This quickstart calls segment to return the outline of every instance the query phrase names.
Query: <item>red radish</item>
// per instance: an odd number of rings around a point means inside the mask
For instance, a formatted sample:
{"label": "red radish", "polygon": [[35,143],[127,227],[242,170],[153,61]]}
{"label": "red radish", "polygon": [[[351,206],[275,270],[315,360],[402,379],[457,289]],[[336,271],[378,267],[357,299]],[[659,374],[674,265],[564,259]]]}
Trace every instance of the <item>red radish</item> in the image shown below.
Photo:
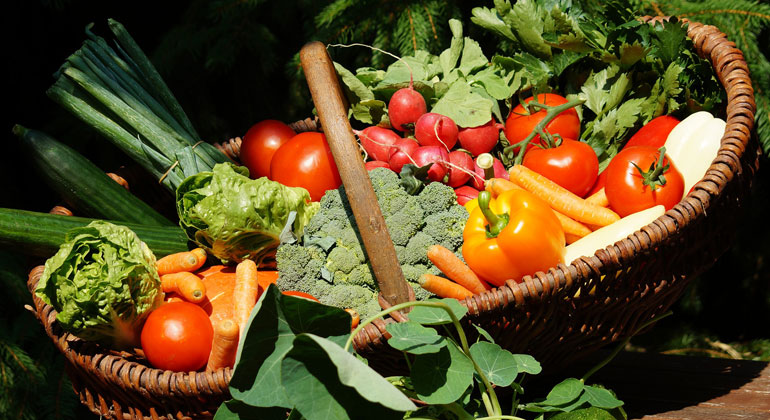
{"label": "red radish", "polygon": [[391,126],[395,129],[403,132],[412,130],[419,117],[427,112],[427,106],[424,98],[420,93],[413,89],[411,81],[409,87],[400,89],[393,94],[388,104],[388,116]]}
{"label": "red radish", "polygon": [[376,160],[372,161],[369,161],[365,162],[365,167],[367,171],[371,170],[375,168],[384,168],[391,169],[390,164],[389,166],[388,162],[383,161]]}
{"label": "red radish", "polygon": [[354,131],[358,137],[362,146],[372,160],[386,161],[390,154],[390,149],[394,142],[401,138],[398,134],[386,128],[375,126],[370,126],[361,131]]}
{"label": "red radish", "polygon": [[424,113],[417,121],[415,125],[415,137],[421,146],[443,146],[447,151],[453,148],[457,142],[458,128],[454,121],[450,118],[436,113]]}
{"label": "red radish", "polygon": [[468,185],[464,185],[454,189],[457,196],[457,201],[459,205],[464,205],[468,202],[478,197],[480,191]]}
{"label": "red radish", "polygon": [[437,146],[420,146],[413,152],[412,156],[417,166],[422,167],[433,163],[428,171],[428,178],[432,181],[443,182],[444,178],[447,174],[448,170],[446,163],[448,160],[448,153],[443,147]]}
{"label": "red radish", "polygon": [[408,138],[402,138],[393,143],[388,161],[391,169],[397,173],[400,173],[404,165],[409,164],[415,164],[413,157],[413,152],[420,146],[415,140]]}
{"label": "red radish", "polygon": [[[473,176],[471,179],[470,185],[479,190],[484,190],[485,171],[476,162],[475,167],[475,173],[479,176]],[[493,158],[493,162],[494,177],[497,178],[509,179],[509,174],[500,160],[496,158]]]}
{"label": "red radish", "polygon": [[447,184],[452,187],[458,187],[466,183],[470,179],[471,175],[474,171],[475,166],[472,157],[464,151],[455,150],[448,153],[449,161],[449,174]]}
{"label": "red radish", "polygon": [[490,121],[483,125],[475,127],[467,127],[459,129],[458,137],[459,143],[462,148],[469,151],[474,157],[484,153],[490,152],[497,144],[499,139],[499,135],[502,125],[495,122],[493,118]]}

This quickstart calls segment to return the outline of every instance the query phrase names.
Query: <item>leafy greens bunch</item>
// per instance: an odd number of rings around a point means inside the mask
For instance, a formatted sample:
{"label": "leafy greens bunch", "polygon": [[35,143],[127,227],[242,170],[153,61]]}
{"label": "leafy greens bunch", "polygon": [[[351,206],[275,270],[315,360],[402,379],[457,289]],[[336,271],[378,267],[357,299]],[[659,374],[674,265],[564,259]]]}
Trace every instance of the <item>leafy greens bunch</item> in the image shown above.
{"label": "leafy greens bunch", "polygon": [[[625,419],[622,404],[608,389],[586,383],[589,374],[580,379],[570,378],[556,385],[545,398],[526,403],[518,401],[523,392],[521,382],[525,375],[541,373],[540,364],[531,356],[512,353],[500,347],[487,332],[480,328],[477,341],[470,343],[460,323],[468,310],[453,298],[399,304],[364,321],[351,334],[349,314],[342,310],[300,298],[282,295],[277,287],[271,285],[261,297],[245,330],[230,383],[232,399],[221,405],[214,420],[257,418],[282,418],[311,420],[369,418],[373,420],[388,419],[456,419],[495,418],[518,419],[517,414],[522,411],[537,413],[538,419],[563,418],[566,412],[576,417],[572,418]],[[408,322],[388,324],[388,345],[404,353],[409,367],[405,375],[384,378],[351,350],[354,335],[375,319],[411,306]],[[501,406],[496,394],[502,387],[510,387],[516,396],[510,409]],[[413,400],[422,401],[419,409]]]}
{"label": "leafy greens bunch", "polygon": [[[535,93],[556,92],[570,99],[583,99],[585,103],[576,107],[581,119],[581,140],[590,144],[599,157],[602,170],[633,131],[657,116],[667,114],[682,116],[698,110],[714,111],[725,101],[724,90],[716,79],[710,63],[697,55],[686,35],[686,26],[674,18],[665,23],[646,24],[638,20],[631,8],[618,1],[581,3],[564,0],[521,0],[512,5],[509,0],[495,0],[493,8],[477,7],[473,9],[472,22],[500,38],[498,52],[488,60],[478,42],[463,36],[459,21],[450,21],[453,37],[450,47],[437,56],[424,51],[419,51],[392,64],[386,69],[360,68],[353,72],[336,65],[346,89],[351,105],[351,117],[361,123],[387,125],[387,102],[396,89],[408,86],[410,76],[414,78],[414,88],[424,96],[430,111],[451,117],[460,127],[474,127],[488,122],[492,115],[499,121],[522,99]],[[497,154],[508,165],[515,159],[504,134]]]}

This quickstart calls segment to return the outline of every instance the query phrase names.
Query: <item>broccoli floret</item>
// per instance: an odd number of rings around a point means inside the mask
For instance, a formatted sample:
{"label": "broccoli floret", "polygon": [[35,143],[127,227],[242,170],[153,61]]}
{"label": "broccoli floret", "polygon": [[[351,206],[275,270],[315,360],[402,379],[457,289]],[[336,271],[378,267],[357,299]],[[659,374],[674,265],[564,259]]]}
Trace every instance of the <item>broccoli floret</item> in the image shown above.
{"label": "broccoli floret", "polygon": [[435,214],[449,209],[456,206],[462,207],[457,204],[457,196],[452,188],[437,182],[432,182],[425,186],[417,196],[419,205],[424,211],[426,215]]}
{"label": "broccoli floret", "polygon": [[411,238],[406,247],[404,260],[400,262],[403,264],[428,264],[430,263],[427,257],[427,249],[432,245],[436,244],[436,240],[429,235],[423,232],[418,232],[415,236]]}
{"label": "broccoli floret", "polygon": [[462,235],[465,224],[469,216],[467,210],[460,205],[451,207],[447,210],[426,216],[425,225],[422,231],[434,239],[435,243],[442,245],[451,250],[456,250],[462,245],[463,241]]}
{"label": "broccoli floret", "polygon": [[[279,274],[278,286],[283,290],[297,290],[309,293],[324,303],[339,307],[357,309],[363,318],[379,311],[379,304],[377,300],[378,286],[368,261],[344,188],[328,191],[321,200],[318,213],[307,224],[302,244],[281,245],[276,255]],[[462,231],[468,216],[464,208],[456,203],[456,197],[452,188],[439,183],[427,184],[418,195],[412,195],[402,186],[399,176],[390,170],[380,168],[368,172],[406,280],[414,290],[417,299],[425,299],[431,295],[418,286],[419,276],[426,273],[440,273],[427,258],[427,247],[440,243],[457,253],[462,242]]]}
{"label": "broccoli floret", "polygon": [[357,310],[362,319],[367,318],[375,314],[381,310],[377,298],[377,293],[367,288],[358,285],[346,284],[335,284],[328,289],[328,293],[325,293],[321,296],[316,296],[321,303],[341,308],[353,308]]}

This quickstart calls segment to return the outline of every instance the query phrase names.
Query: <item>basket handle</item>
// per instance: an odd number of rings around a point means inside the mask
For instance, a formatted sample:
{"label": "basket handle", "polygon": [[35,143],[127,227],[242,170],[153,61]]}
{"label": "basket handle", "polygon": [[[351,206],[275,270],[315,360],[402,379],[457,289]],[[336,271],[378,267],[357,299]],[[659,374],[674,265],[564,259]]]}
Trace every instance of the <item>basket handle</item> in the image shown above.
{"label": "basket handle", "polygon": [[396,253],[370,180],[359,151],[356,140],[348,119],[346,101],[340,86],[336,71],[323,43],[317,41],[306,44],[300,51],[301,64],[325,134],[335,161],[360,233],[361,238],[382,296],[387,302],[393,305],[413,300],[413,291],[404,278]]}

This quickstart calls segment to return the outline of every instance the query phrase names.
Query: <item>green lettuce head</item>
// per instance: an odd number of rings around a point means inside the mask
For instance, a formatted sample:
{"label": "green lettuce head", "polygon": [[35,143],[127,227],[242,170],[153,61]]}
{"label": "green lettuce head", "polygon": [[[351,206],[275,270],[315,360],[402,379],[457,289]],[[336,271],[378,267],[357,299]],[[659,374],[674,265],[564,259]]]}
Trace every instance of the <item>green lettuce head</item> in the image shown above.
{"label": "green lettuce head", "polygon": [[65,330],[85,340],[98,342],[114,348],[128,348],[138,346],[141,328],[148,314],[162,303],[164,297],[156,267],[156,258],[149,248],[128,228],[101,221],[95,221],[86,226],[69,230],[57,253],[46,261],[45,268],[35,291],[38,296],[58,312],[56,319]]}
{"label": "green lettuce head", "polygon": [[225,263],[239,262],[245,259],[251,259],[259,263],[274,257],[277,247],[283,242],[291,242],[302,236],[303,228],[319,208],[318,202],[311,202],[309,192],[303,188],[289,187],[264,177],[252,180],[248,176],[248,169],[228,164],[216,164],[211,172],[201,172],[185,179],[176,190],[176,204],[181,226],[191,240]]}

